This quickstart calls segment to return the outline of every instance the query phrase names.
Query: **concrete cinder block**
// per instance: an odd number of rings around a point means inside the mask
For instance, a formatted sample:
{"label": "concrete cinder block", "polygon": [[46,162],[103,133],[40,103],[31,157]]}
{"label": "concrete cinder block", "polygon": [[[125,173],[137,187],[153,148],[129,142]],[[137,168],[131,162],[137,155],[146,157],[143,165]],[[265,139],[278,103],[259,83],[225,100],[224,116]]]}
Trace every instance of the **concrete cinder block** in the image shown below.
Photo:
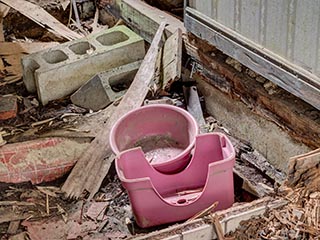
{"label": "concrete cinder block", "polygon": [[97,74],[76,91],[71,97],[71,101],[76,105],[85,108],[91,109],[95,111],[99,110],[107,106],[125,93],[126,90],[114,91],[113,87],[117,85],[122,85],[129,86],[133,79],[140,66],[142,61],[136,61],[136,62],[128,64]]}
{"label": "concrete cinder block", "polygon": [[143,59],[145,54],[144,41],[140,36],[136,34],[128,28],[124,26],[118,26],[96,34],[89,35],[85,38],[64,43],[52,48],[41,51],[27,56],[22,59],[23,73],[24,82],[28,91],[33,92],[37,91],[39,99],[44,105],[51,101],[71,94],[97,73],[116,67],[137,61]]}

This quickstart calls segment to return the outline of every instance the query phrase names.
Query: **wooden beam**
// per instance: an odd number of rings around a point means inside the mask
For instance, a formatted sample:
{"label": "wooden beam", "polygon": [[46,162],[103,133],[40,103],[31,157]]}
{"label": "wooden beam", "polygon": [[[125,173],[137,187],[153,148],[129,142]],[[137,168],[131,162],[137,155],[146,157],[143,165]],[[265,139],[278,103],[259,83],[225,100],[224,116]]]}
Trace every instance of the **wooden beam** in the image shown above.
{"label": "wooden beam", "polygon": [[179,29],[181,29],[184,34],[186,31],[183,22],[182,22],[173,16],[167,13],[149,5],[141,0],[120,0],[114,8],[119,8],[121,16],[128,25],[137,33],[150,43],[161,22],[164,21],[168,24],[165,33],[168,38],[170,36]]}
{"label": "wooden beam", "polygon": [[55,18],[42,8],[39,6],[25,0],[0,0],[7,5],[16,10],[41,26],[54,34],[59,37],[62,37],[68,40],[72,40],[77,39],[82,37],[81,35],[73,31],[66,26],[61,23]]}
{"label": "wooden beam", "polygon": [[317,77],[308,73],[297,66],[290,66],[288,62],[284,61],[281,61],[263,50],[251,45],[249,41],[242,40],[239,36],[235,36],[233,33],[229,32],[221,25],[218,26],[216,22],[198,11],[188,7],[186,10],[185,23],[187,30],[191,32],[198,37],[206,40],[224,53],[234,58],[244,65],[268,79],[289,92],[307,102],[316,108],[320,110],[320,79]]}
{"label": "wooden beam", "polygon": [[62,188],[68,197],[77,198],[81,195],[84,190],[90,192],[90,198],[92,198],[99,189],[103,180],[107,174],[113,159],[111,156],[112,152],[109,143],[109,135],[112,127],[118,119],[131,110],[141,106],[148,92],[148,87],[154,76],[156,62],[159,49],[159,45],[165,28],[165,24],[164,22],[160,24],[150,47],[130,87],[117,107],[114,112],[105,124],[101,132],[91,143],[88,149],[78,161]]}
{"label": "wooden beam", "polygon": [[15,233],[18,231],[20,224],[20,220],[14,220],[16,221],[11,221],[8,227],[7,233],[11,235],[17,234]]}

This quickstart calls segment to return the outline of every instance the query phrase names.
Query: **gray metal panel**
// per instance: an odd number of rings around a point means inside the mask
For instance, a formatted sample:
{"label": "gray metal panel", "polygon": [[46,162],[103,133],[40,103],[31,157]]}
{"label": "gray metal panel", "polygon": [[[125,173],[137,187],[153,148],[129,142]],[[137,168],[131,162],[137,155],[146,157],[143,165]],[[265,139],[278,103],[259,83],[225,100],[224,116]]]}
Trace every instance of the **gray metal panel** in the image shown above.
{"label": "gray metal panel", "polygon": [[272,50],[280,56],[285,58],[289,57],[287,51],[288,34],[289,28],[288,29],[289,13],[289,6],[288,1],[271,0],[267,0],[267,5],[265,11],[265,31],[264,38],[261,45],[264,45],[268,49]]}
{"label": "gray metal panel", "polygon": [[[217,1],[217,20],[223,24],[227,27],[234,29],[235,27],[235,5],[233,4],[235,0],[226,0],[222,1]],[[225,16],[230,16],[226,18]]]}
{"label": "gray metal panel", "polygon": [[293,62],[303,67],[311,72],[316,72],[317,67],[319,64],[317,57],[318,50],[319,28],[319,17],[320,1],[316,0],[309,0],[307,1],[297,1],[296,10],[295,34],[294,41]]}
{"label": "gray metal panel", "polygon": [[235,31],[256,44],[270,51],[276,55],[288,61],[301,67],[311,73],[320,76],[320,49],[319,45],[320,37],[320,0],[223,0],[193,0],[189,2],[189,6],[195,9],[228,28]]}

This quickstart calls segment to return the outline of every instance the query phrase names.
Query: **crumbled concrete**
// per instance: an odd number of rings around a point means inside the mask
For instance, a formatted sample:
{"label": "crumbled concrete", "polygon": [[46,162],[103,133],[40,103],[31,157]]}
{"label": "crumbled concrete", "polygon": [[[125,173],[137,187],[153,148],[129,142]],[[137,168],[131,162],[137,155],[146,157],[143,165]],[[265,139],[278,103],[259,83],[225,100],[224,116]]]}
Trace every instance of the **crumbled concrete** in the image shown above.
{"label": "crumbled concrete", "polygon": [[14,96],[0,96],[0,120],[5,120],[16,117],[18,108],[17,102],[17,98]]}
{"label": "crumbled concrete", "polygon": [[238,72],[242,72],[242,67],[241,63],[234,59],[230,57],[228,57],[225,62],[229,65],[235,68]]}
{"label": "crumbled concrete", "polygon": [[140,36],[136,34],[128,28],[124,26],[119,26],[94,34],[90,35],[85,38],[64,43],[50,49],[47,49],[24,57],[22,61],[23,69],[23,76],[24,82],[28,91],[33,92],[37,91],[39,99],[45,105],[50,101],[64,97],[72,93],[97,73],[143,59],[145,54],[144,41]]}
{"label": "crumbled concrete", "polygon": [[202,80],[198,80],[198,88],[205,97],[206,107],[207,111],[219,121],[222,122],[232,135],[250,142],[254,148],[264,155],[268,161],[276,167],[284,172],[288,171],[287,165],[290,157],[311,151],[311,149],[305,145],[292,139],[287,133],[275,124],[256,114],[252,113],[248,107],[240,101],[231,98],[214,87]]}
{"label": "crumbled concrete", "polygon": [[81,87],[71,96],[71,100],[74,104],[84,108],[90,109],[96,111],[104,108],[114,101],[125,93],[125,90],[119,91],[115,91],[112,87],[119,85],[124,85],[128,88],[133,79],[141,64],[141,60],[136,62],[125,65],[100,73],[96,75]]}

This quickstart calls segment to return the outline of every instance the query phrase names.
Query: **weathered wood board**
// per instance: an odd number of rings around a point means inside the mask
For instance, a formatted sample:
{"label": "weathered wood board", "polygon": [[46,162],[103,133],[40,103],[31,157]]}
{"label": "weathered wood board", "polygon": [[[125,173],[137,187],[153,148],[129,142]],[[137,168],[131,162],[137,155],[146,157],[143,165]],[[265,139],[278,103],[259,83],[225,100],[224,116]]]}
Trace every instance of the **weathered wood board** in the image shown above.
{"label": "weathered wood board", "polygon": [[166,89],[170,89],[170,87],[173,82],[181,77],[182,47],[182,31],[181,29],[177,29],[177,31],[172,34],[165,43],[163,49],[162,65],[163,73],[163,79],[162,88],[168,90]]}
{"label": "weathered wood board", "polygon": [[16,10],[49,31],[55,34],[56,36],[65,38],[68,40],[72,40],[77,39],[82,37],[81,35],[73,31],[66,26],[61,23],[42,8],[39,6],[27,1],[23,0],[2,0],[0,1],[4,3],[12,8],[16,9]]}

